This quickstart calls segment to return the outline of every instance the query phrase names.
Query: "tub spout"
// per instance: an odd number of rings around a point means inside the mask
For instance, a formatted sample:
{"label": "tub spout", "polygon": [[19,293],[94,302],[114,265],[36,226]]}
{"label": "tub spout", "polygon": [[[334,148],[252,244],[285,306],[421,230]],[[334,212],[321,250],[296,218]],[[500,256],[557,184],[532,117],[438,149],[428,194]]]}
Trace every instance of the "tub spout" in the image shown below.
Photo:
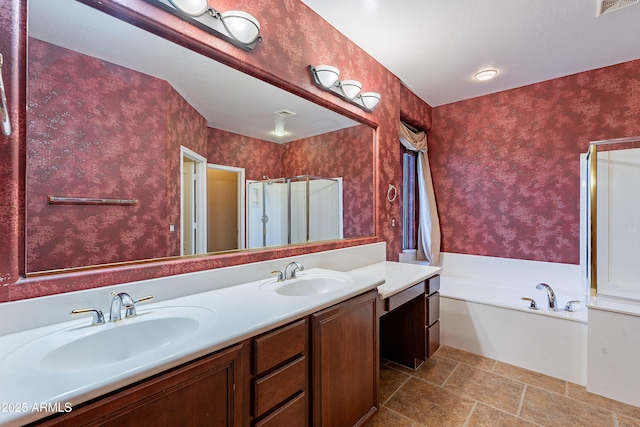
{"label": "tub spout", "polygon": [[555,294],[553,290],[548,284],[544,283],[539,283],[536,287],[536,289],[541,290],[545,289],[547,291],[547,295],[548,299],[549,309],[553,311],[557,311],[557,305],[556,298]]}

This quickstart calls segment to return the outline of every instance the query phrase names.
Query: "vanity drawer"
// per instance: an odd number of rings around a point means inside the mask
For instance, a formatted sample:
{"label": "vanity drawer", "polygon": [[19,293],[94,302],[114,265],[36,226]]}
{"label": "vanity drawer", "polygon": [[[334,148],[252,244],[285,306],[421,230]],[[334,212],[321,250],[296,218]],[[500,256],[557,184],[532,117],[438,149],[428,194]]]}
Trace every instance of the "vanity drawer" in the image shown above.
{"label": "vanity drawer", "polygon": [[306,389],[307,371],[306,356],[302,356],[265,376],[255,380],[253,385],[254,397],[254,416],[258,417],[293,395]]}
{"label": "vanity drawer", "polygon": [[427,295],[431,295],[436,292],[439,291],[440,287],[440,275],[437,275],[430,278],[426,281],[426,293]]}
{"label": "vanity drawer", "polygon": [[253,362],[252,371],[254,375],[259,375],[298,355],[303,355],[306,351],[307,335],[307,320],[305,318],[259,337],[253,340]]}
{"label": "vanity drawer", "polygon": [[426,310],[426,319],[427,321],[426,326],[433,325],[439,319],[440,305],[440,296],[439,291],[435,293],[430,295],[426,298],[426,302],[425,306]]}
{"label": "vanity drawer", "polygon": [[384,308],[385,312],[389,312],[398,308],[410,301],[418,296],[424,295],[425,291],[425,283],[426,282],[422,281],[400,292],[385,299],[385,303]]}
{"label": "vanity drawer", "polygon": [[305,393],[301,393],[276,411],[255,424],[255,427],[298,427],[307,425],[307,412],[306,395]]}
{"label": "vanity drawer", "polygon": [[433,324],[425,329],[426,337],[426,349],[427,357],[431,357],[436,351],[440,345],[440,322],[438,321]]}

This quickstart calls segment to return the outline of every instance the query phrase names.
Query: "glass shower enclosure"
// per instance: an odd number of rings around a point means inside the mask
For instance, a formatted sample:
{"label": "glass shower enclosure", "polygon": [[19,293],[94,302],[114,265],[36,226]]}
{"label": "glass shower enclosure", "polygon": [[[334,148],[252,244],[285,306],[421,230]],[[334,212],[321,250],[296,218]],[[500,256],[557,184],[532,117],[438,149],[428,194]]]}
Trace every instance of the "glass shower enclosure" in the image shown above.
{"label": "glass shower enclosure", "polygon": [[247,182],[247,247],[252,248],[337,239],[343,238],[342,178],[329,178],[310,175],[299,176]]}
{"label": "glass shower enclosure", "polygon": [[588,155],[587,168],[588,189],[587,208],[589,213],[587,220],[589,269],[588,273],[592,296],[598,294],[630,299],[640,300],[640,137],[635,137],[591,142]]}

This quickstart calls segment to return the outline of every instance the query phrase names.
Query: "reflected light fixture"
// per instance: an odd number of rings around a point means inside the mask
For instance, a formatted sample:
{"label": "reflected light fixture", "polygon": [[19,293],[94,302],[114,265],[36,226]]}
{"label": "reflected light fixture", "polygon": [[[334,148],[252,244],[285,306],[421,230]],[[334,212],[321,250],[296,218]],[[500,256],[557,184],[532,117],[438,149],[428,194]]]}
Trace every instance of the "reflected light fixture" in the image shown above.
{"label": "reflected light fixture", "polygon": [[331,92],[366,111],[371,112],[376,108],[380,100],[380,94],[375,92],[361,92],[362,84],[356,80],[339,80],[340,72],[337,68],[329,65],[323,65],[311,66],[310,64],[309,69],[314,83],[323,90]]}
{"label": "reflected light fixture", "polygon": [[275,136],[280,138],[285,136],[285,131],[284,127],[285,123],[284,122],[284,118],[278,117],[276,120],[275,124],[274,133]]}
{"label": "reflected light fixture", "polygon": [[250,51],[261,41],[259,22],[250,14],[242,11],[234,11],[220,12],[210,7],[207,0],[145,0],[180,17],[204,30],[217,36],[245,50]]}
{"label": "reflected light fixture", "polygon": [[497,76],[498,72],[497,70],[493,69],[485,69],[478,72],[474,75],[474,79],[475,79],[479,81],[486,81],[492,79]]}
{"label": "reflected light fixture", "polygon": [[295,112],[285,109],[273,113],[276,115],[274,132],[273,133],[276,137],[281,138],[286,137],[289,133],[285,129],[285,119],[292,116],[296,116]]}

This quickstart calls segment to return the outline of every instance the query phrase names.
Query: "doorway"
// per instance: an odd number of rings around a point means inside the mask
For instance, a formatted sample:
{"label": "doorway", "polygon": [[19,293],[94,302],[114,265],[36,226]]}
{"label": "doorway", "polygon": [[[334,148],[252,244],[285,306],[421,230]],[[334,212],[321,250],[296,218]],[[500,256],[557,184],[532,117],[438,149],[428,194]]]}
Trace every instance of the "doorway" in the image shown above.
{"label": "doorway", "polygon": [[206,219],[207,215],[206,208],[206,159],[202,156],[185,147],[181,147],[181,255],[188,255],[206,253],[207,249],[206,244]]}
{"label": "doorway", "polygon": [[245,248],[244,202],[245,196],[245,189],[244,185],[245,175],[245,169],[222,165],[210,164],[207,167],[207,248],[208,252],[224,251]]}

